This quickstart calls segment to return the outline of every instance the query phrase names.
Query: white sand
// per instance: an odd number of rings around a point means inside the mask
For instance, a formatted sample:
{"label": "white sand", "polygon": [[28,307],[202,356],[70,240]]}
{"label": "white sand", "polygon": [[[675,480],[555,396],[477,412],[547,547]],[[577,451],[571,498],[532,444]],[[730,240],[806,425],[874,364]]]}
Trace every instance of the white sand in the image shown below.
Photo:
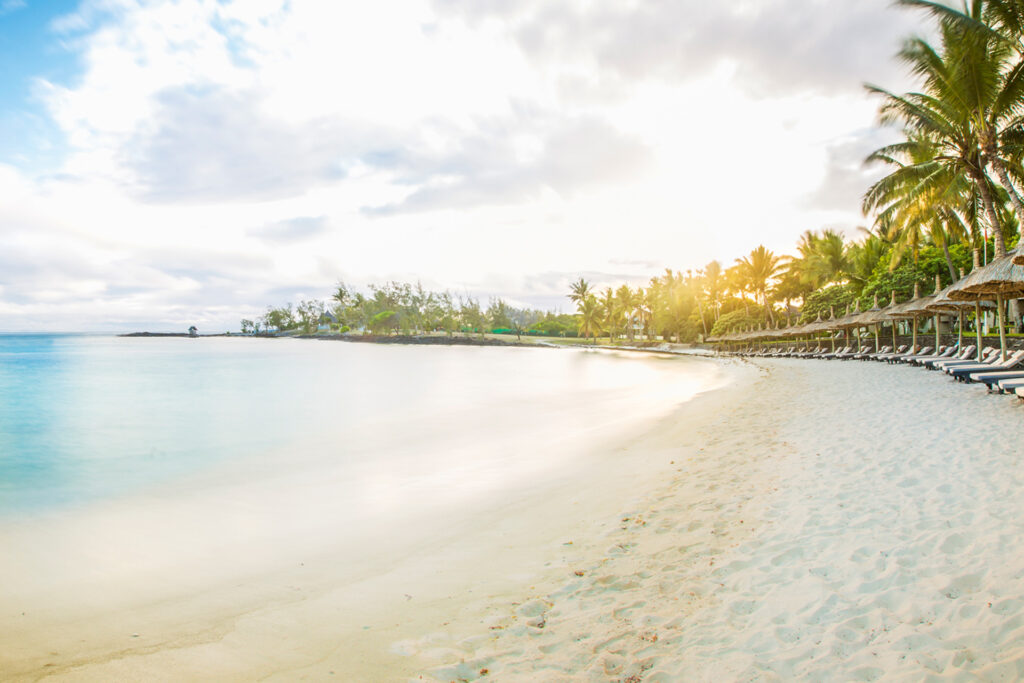
{"label": "white sand", "polygon": [[563,563],[512,602],[478,603],[482,625],[472,633],[443,629],[398,645],[400,650],[432,663],[417,680],[497,680],[503,681],[856,680],[1019,680],[1024,677],[1024,449],[1021,445],[1024,408],[1016,398],[986,395],[983,387],[958,385],[937,372],[875,364],[763,359],[764,375],[730,408],[679,443],[675,477],[615,520],[595,524],[595,532],[576,540]]}
{"label": "white sand", "polygon": [[[0,679],[6,680],[407,680],[594,681],[927,679],[1006,680],[1024,678],[1024,553],[1018,549],[1024,523],[1020,437],[1024,408],[1016,398],[992,395],[924,370],[848,362],[767,360],[728,368],[739,383],[697,399],[641,436],[609,442],[591,469],[551,473],[551,480],[505,509],[492,509],[468,519],[453,513],[446,529],[412,524],[384,539],[376,526],[347,533],[342,541],[322,533],[317,543],[260,540],[264,519],[253,501],[275,492],[269,482],[221,492],[217,534],[205,528],[211,500],[140,500],[74,521],[0,530],[0,547],[19,551],[0,558]],[[192,555],[170,561],[160,521],[174,515],[175,533],[221,539],[227,529],[252,543],[226,547],[200,546]],[[88,559],[96,574],[46,566],[69,557]],[[95,556],[117,552],[107,567]]]}
{"label": "white sand", "polygon": [[[174,487],[162,487],[132,497],[0,527],[0,680],[295,680],[381,681],[411,675],[422,663],[393,650],[392,643],[428,632],[447,622],[452,628],[471,629],[477,616],[464,607],[481,597],[511,599],[558,557],[565,539],[585,535],[594,519],[611,518],[622,505],[623,490],[649,490],[660,473],[670,470],[669,458],[654,460],[660,443],[673,442],[653,417],[636,418],[636,410],[609,415],[610,407],[634,404],[599,397],[565,411],[533,398],[546,418],[519,425],[532,411],[510,410],[480,427],[455,420],[455,439],[449,425],[422,424],[359,437],[358,446],[391,458],[368,459],[353,488],[351,466],[335,466],[336,453],[318,442],[290,446],[279,455],[239,461]],[[695,376],[718,376],[715,365],[703,362],[673,381],[670,394],[681,399]],[[436,466],[414,478],[394,476],[393,467],[423,469],[425,461]],[[416,458],[418,451],[442,449],[452,463],[436,468],[439,458]],[[509,460],[472,457],[479,450],[508,452]],[[630,356],[620,362],[681,363],[675,359],[656,361]],[[637,405],[651,404],[650,396],[636,395]]]}

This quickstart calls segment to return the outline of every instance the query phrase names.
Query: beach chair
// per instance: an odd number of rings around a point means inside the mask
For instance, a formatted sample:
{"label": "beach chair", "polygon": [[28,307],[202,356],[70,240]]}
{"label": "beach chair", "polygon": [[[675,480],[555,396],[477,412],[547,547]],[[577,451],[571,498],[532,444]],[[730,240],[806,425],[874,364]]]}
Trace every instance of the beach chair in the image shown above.
{"label": "beach chair", "polygon": [[[865,352],[854,355],[852,358],[858,360],[864,360],[869,358],[876,353],[869,348],[866,352]],[[886,354],[892,352],[893,348],[887,345],[879,348],[877,354]]]}
{"label": "beach chair", "polygon": [[837,353],[835,357],[841,360],[847,360],[853,358],[858,355],[862,354],[870,350],[870,346],[866,345],[862,345],[862,346],[855,350],[851,350],[846,353]]}
{"label": "beach chair", "polygon": [[1021,385],[1024,385],[1024,370],[1019,368],[1015,370],[1001,371],[993,371],[972,373],[970,376],[971,381],[985,384],[989,392],[1003,393],[1007,389],[1003,387],[1003,381],[1015,389],[1014,382],[1019,381]]}
{"label": "beach chair", "polygon": [[842,348],[835,352],[831,352],[819,355],[818,358],[827,359],[833,359],[843,354],[849,353],[852,351],[852,347],[847,346]]}
{"label": "beach chair", "polygon": [[909,352],[905,354],[892,356],[885,359],[887,363],[894,364],[899,362],[903,362],[907,359],[916,356],[926,356],[931,354],[934,349],[931,347],[919,348],[914,354]]}
{"label": "beach chair", "polygon": [[905,358],[903,362],[913,365],[921,365],[924,361],[931,360],[938,360],[946,358],[952,358],[957,350],[957,346],[943,346],[937,354],[926,355],[922,354]]}
{"label": "beach chair", "polygon": [[[951,359],[940,359],[936,361],[929,361],[924,364],[930,369],[934,369],[941,370],[947,367],[951,367],[959,365],[976,364],[980,361],[976,360],[975,348],[973,345],[965,348],[963,352],[956,357]],[[994,354],[998,354],[999,349],[988,347],[982,350],[982,362],[988,362],[992,360]]]}
{"label": "beach chair", "polygon": [[998,381],[994,387],[1000,393],[1005,393],[1014,394],[1017,389],[1024,388],[1024,378],[1020,379],[1006,379]]}
{"label": "beach chair", "polygon": [[996,356],[995,362],[963,366],[956,366],[944,369],[944,372],[952,376],[959,381],[966,382],[971,382],[970,377],[972,373],[994,372],[1000,372],[1014,369],[1024,361],[1024,350],[1019,350],[1008,356],[1005,362],[999,360],[1000,356]]}
{"label": "beach chair", "polygon": [[883,361],[891,357],[905,355],[908,351],[908,345],[902,345],[897,348],[895,352],[874,354],[868,356],[869,359],[879,361]]}

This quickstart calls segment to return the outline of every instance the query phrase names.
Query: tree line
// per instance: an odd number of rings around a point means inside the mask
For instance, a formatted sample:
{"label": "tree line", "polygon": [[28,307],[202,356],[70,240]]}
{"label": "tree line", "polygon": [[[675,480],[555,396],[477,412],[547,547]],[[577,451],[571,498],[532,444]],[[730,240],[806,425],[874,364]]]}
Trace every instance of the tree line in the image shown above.
{"label": "tree line", "polygon": [[449,291],[435,292],[426,290],[418,283],[389,282],[382,285],[370,284],[366,293],[340,281],[329,300],[303,300],[298,305],[288,304],[277,307],[268,307],[264,315],[255,320],[243,319],[241,328],[244,333],[274,333],[289,332],[310,334],[322,329],[341,333],[358,332],[369,334],[411,334],[442,333],[483,334],[487,332],[552,336],[576,336],[578,327],[576,316],[513,306],[501,298],[494,297],[484,306],[475,297],[454,295]]}
{"label": "tree line", "polygon": [[[845,312],[847,306],[870,307],[875,299],[908,299],[917,282],[929,293],[937,276],[944,287],[964,273],[1002,256],[1017,244],[1024,219],[1024,205],[1019,188],[1024,180],[1024,0],[973,0],[959,9],[928,0],[897,0],[897,4],[927,13],[936,28],[934,44],[920,37],[907,38],[897,55],[919,82],[916,90],[900,94],[872,84],[865,89],[879,100],[879,124],[896,130],[899,140],[871,152],[864,161],[884,169],[884,176],[865,190],[860,208],[869,222],[853,240],[832,229],[804,231],[793,255],[779,255],[760,245],[727,267],[715,260],[700,270],[666,271],[643,286],[618,285],[599,288],[581,277],[566,292],[575,307],[575,315],[517,309],[495,298],[484,308],[474,298],[427,292],[417,285],[390,283],[359,294],[341,284],[330,304],[304,301],[296,307],[270,308],[260,321],[244,321],[249,329],[312,330],[330,309],[339,327],[381,333],[396,332],[508,330],[608,338],[690,341],[759,325],[787,325]],[[1011,301],[1009,320],[1020,325],[1019,302]]]}
{"label": "tree line", "polygon": [[[726,269],[717,261],[696,272],[668,273],[620,298],[621,287],[598,292],[582,279],[572,285],[569,295],[576,305],[582,334],[614,334],[622,327],[647,334],[671,334],[693,338],[700,333],[716,335],[760,325],[793,324],[844,311],[847,306],[870,307],[875,298],[906,300],[918,282],[928,294],[938,274],[941,286],[949,285],[963,273],[1004,255],[1017,244],[1024,219],[1024,202],[1019,189],[1024,179],[1024,0],[973,0],[959,9],[927,0],[897,0],[897,4],[928,13],[937,31],[935,45],[920,37],[907,38],[897,56],[918,80],[918,90],[899,94],[870,84],[866,90],[880,99],[879,124],[897,129],[900,139],[869,154],[865,161],[885,169],[885,175],[864,192],[861,209],[872,223],[853,241],[830,229],[804,232],[794,255],[777,255],[760,245]],[[687,307],[666,292],[686,293],[692,299],[687,318],[679,322]],[[1011,301],[1009,320],[1020,327],[1019,302]]]}

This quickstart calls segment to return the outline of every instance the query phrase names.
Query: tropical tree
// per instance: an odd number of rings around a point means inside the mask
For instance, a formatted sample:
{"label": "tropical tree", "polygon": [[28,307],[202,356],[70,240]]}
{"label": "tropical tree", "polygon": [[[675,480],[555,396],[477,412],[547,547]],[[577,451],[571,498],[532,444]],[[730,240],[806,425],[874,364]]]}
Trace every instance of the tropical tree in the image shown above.
{"label": "tropical tree", "polygon": [[746,282],[748,288],[764,307],[767,318],[770,322],[774,321],[767,294],[769,284],[782,269],[784,261],[762,245],[758,245],[748,256],[737,259],[737,264],[739,277]]}
{"label": "tropical tree", "polygon": [[570,292],[569,297],[579,308],[592,292],[590,284],[581,276],[577,281],[573,282],[570,286]]}
{"label": "tropical tree", "polygon": [[616,314],[622,319],[619,321],[625,325],[627,334],[630,341],[634,341],[634,322],[638,305],[640,298],[638,291],[634,292],[628,285],[622,284],[615,292],[615,300]]}
{"label": "tropical tree", "polygon": [[603,313],[602,307],[595,297],[592,293],[588,293],[584,299],[578,303],[579,317],[579,334],[585,337],[589,336],[592,337],[594,343],[596,343],[596,336],[600,331],[600,324]]}
{"label": "tropical tree", "polygon": [[[910,135],[907,140],[884,148],[872,156],[895,158],[900,154],[913,160],[924,143],[931,147],[933,153],[902,168],[902,176],[917,178],[924,192],[935,191],[938,184],[953,182],[961,175],[968,177],[977,190],[994,235],[996,256],[1006,253],[1002,222],[999,220],[995,184],[986,170],[993,163],[1002,180],[1006,167],[997,147],[1002,139],[1008,150],[1019,154],[1020,146],[1012,142],[1019,129],[1005,124],[1002,136],[995,131],[1009,113],[1019,108],[1024,87],[1024,75],[1019,68],[1010,68],[1009,52],[1002,43],[983,37],[977,32],[965,30],[954,21],[941,21],[942,49],[936,49],[922,38],[911,38],[903,47],[899,55],[924,82],[924,91],[898,95],[874,86],[867,88],[884,99],[879,113],[882,123],[900,123]],[[1012,200],[1017,193],[1007,175],[1004,187]],[[1003,71],[1019,73],[1011,79],[1004,76]],[[972,11],[980,10],[981,2],[975,2]],[[1020,216],[1024,216],[1024,204],[1019,205]]]}

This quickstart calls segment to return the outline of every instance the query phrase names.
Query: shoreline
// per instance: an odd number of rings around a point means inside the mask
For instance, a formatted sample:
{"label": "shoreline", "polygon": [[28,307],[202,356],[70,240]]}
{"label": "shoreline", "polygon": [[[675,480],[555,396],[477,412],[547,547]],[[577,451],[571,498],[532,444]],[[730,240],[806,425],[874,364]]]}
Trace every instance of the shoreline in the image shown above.
{"label": "shoreline", "polygon": [[[202,557],[176,571],[175,586],[168,585],[156,568],[145,568],[145,557],[167,552],[137,534],[160,529],[171,519],[185,530],[202,527],[208,512],[238,514],[262,498],[261,488],[220,491],[216,499],[198,505],[187,489],[111,505],[69,525],[61,520],[62,534],[37,534],[47,523],[6,525],[0,532],[5,547],[18,548],[42,538],[55,550],[83,543],[99,528],[133,540],[131,546],[119,549],[127,563],[143,563],[122,578],[98,579],[88,591],[50,590],[43,577],[35,581],[39,601],[24,597],[27,614],[9,614],[0,624],[6,651],[0,658],[5,680],[102,680],[153,677],[155,672],[174,671],[185,677],[249,680],[255,677],[287,680],[299,674],[320,679],[332,671],[346,680],[398,680],[419,666],[406,655],[392,650],[393,642],[411,639],[443,620],[457,626],[466,615],[466,596],[513,594],[541,570],[539,555],[557,561],[567,537],[581,537],[594,517],[606,516],[625,482],[655,480],[666,464],[651,468],[650,453],[632,442],[656,440],[667,419],[645,420],[642,435],[629,430],[595,453],[596,462],[572,461],[508,506],[468,517],[456,509],[443,531],[412,525],[385,539],[370,527],[339,544],[319,533],[313,546],[290,544],[275,547],[273,562],[243,576],[210,574]],[[106,554],[118,546],[101,542],[87,552]],[[719,392],[712,391],[685,404],[698,405]],[[88,623],[88,639],[76,634]],[[35,548],[45,558],[50,550]]]}
{"label": "shoreline", "polygon": [[[576,563],[510,600],[480,604],[481,628],[456,633],[436,632],[400,647],[433,661],[416,680],[623,680],[627,681],[726,680],[911,680],[935,676],[1011,680],[1023,676],[1024,642],[1018,625],[1024,617],[1024,561],[1011,540],[1024,531],[1016,426],[1023,415],[1019,403],[939,382],[932,372],[870,364],[806,364],[784,360],[751,362],[761,373],[719,419],[702,426],[704,446],[666,481],[593,541]],[[891,410],[882,396],[901,396],[900,411]]]}
{"label": "shoreline", "polygon": [[[372,527],[340,546],[280,546],[275,569],[212,582],[207,575],[186,600],[158,600],[141,611],[132,605],[133,590],[154,599],[162,585],[149,581],[117,586],[120,598],[98,611],[83,604],[79,619],[101,643],[77,644],[74,618],[56,633],[41,622],[10,617],[0,626],[9,649],[0,667],[11,680],[101,680],[151,678],[172,670],[181,678],[384,681],[399,680],[607,680],[651,681],[749,679],[911,679],[938,675],[988,679],[1021,677],[1024,645],[1018,625],[1024,618],[1024,561],[1012,540],[1024,533],[1024,474],[1019,467],[1016,423],[1024,414],[1019,402],[974,391],[914,368],[876,364],[809,364],[798,361],[719,358],[707,361],[731,380],[607,443],[594,461],[580,461],[553,474],[543,485],[487,514],[454,513],[442,531],[411,525],[384,545]],[[234,509],[253,497],[219,496],[217,506]],[[38,652],[31,667],[14,669],[11,664],[30,651]]]}
{"label": "shoreline", "polygon": [[595,349],[708,356],[716,353],[709,347],[698,344],[680,344],[672,342],[635,340],[622,345],[571,341],[557,341],[560,338],[524,336],[520,339],[509,339],[513,335],[464,336],[454,336],[429,334],[421,335],[303,334],[288,335],[224,333],[191,335],[184,333],[133,332],[115,335],[121,338],[190,338],[194,339],[211,338],[299,339],[356,343],[410,345],[515,347],[520,348]]}

